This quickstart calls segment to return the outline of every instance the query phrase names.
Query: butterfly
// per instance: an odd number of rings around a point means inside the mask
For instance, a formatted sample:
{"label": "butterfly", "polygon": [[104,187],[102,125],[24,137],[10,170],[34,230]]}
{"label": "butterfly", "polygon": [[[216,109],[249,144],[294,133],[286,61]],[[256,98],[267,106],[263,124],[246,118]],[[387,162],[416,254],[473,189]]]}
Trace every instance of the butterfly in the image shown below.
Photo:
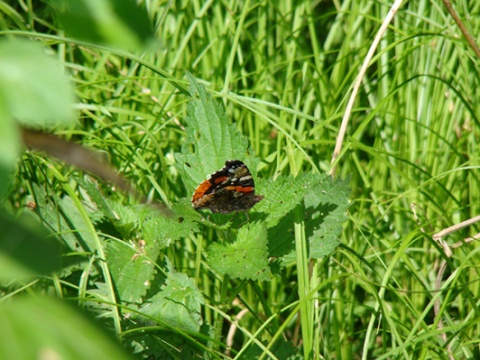
{"label": "butterfly", "polygon": [[252,176],[248,168],[242,161],[236,160],[230,160],[226,162],[224,167],[211,175],[197,187],[192,197],[192,205],[196,210],[203,209],[208,209],[215,213],[228,213],[248,210],[265,197],[257,194],[256,196],[254,182]]}

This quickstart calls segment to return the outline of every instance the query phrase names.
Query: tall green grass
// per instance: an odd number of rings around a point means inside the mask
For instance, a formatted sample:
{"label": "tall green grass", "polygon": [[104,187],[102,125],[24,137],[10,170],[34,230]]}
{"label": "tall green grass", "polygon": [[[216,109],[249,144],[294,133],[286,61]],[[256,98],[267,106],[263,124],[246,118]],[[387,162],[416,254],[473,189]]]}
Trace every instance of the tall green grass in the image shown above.
{"label": "tall green grass", "polygon": [[[139,354],[160,354],[140,346],[142,336],[173,358],[187,358],[192,354],[213,357],[261,358],[390,359],[472,359],[480,356],[478,246],[476,241],[460,244],[449,258],[431,235],[447,227],[479,215],[480,62],[441,2],[413,1],[405,3],[394,17],[362,81],[337,164],[336,177],[350,180],[351,201],[339,248],[319,262],[292,263],[269,282],[247,282],[216,278],[206,264],[204,251],[214,231],[210,229],[201,236],[188,235],[167,248],[165,255],[177,270],[193,279],[206,300],[201,315],[209,330],[201,340],[198,335],[182,334],[183,342],[167,331],[146,328],[134,338]],[[159,40],[156,50],[134,53],[86,43],[65,36],[43,3],[1,3],[3,36],[28,37],[52,49],[75,82],[79,123],[75,129],[59,130],[55,133],[107,154],[109,161],[144,194],[168,204],[190,196],[179,175],[175,157],[185,140],[186,98],[180,89],[187,89],[186,70],[202,81],[225,106],[227,112],[261,160],[257,169],[259,177],[271,179],[284,175],[329,171],[343,113],[356,77],[375,36],[389,10],[390,3],[365,1],[301,2],[294,1],[168,2],[151,0],[145,4]],[[55,196],[80,192],[69,180],[80,171],[34,153],[24,153],[8,203],[14,213],[23,206],[36,183]],[[83,283],[90,267],[98,266],[93,258],[66,275],[43,280],[44,289],[83,304],[94,299],[90,284]],[[472,35],[480,33],[480,2],[459,0],[454,7]],[[476,223],[443,239],[451,245],[479,232]],[[131,331],[117,313],[115,330],[125,339]],[[134,204],[136,199],[111,191],[111,200]],[[1,292],[5,298],[13,289],[4,287]],[[305,282],[297,283],[299,272],[306,276]],[[108,185],[101,185],[102,192],[109,193]],[[439,270],[446,260],[446,272]],[[41,291],[33,285],[28,291]]]}

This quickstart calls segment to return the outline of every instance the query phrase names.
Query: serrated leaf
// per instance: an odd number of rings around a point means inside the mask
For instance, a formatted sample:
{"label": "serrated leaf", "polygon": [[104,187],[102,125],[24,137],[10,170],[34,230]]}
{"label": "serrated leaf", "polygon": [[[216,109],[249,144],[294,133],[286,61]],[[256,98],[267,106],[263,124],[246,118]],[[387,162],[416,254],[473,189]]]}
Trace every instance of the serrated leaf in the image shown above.
{"label": "serrated leaf", "polygon": [[105,249],[107,261],[119,296],[122,301],[132,303],[139,303],[149,287],[151,279],[154,277],[155,263],[160,251],[160,247],[157,241],[149,241],[141,240],[132,247],[125,243],[118,241],[113,241],[109,242]]}
{"label": "serrated leaf", "polygon": [[170,264],[165,284],[162,288],[161,291],[148,300],[148,304],[141,308],[142,313],[155,319],[161,322],[166,323],[173,327],[188,331],[198,332],[203,322],[201,315],[201,307],[204,303],[204,299],[202,294],[197,288],[193,279],[189,278],[184,274],[175,272]]}
{"label": "serrated leaf", "polygon": [[123,236],[128,237],[138,226],[140,219],[140,215],[138,207],[136,210],[134,206],[126,206],[122,204],[112,201],[108,201],[108,205],[114,214],[114,218],[113,225]]}
{"label": "serrated leaf", "polygon": [[[175,215],[171,217],[166,217],[158,215],[153,215],[151,216],[143,222],[141,227],[144,240],[148,241],[157,240],[161,248],[168,247],[172,242],[188,236],[193,231],[198,231],[198,224],[182,214],[182,216]],[[176,214],[178,210],[178,206],[175,206],[173,210]],[[201,217],[196,213],[196,221]],[[193,212],[193,209],[189,211]]]}
{"label": "serrated leaf", "polygon": [[185,183],[191,192],[200,182],[206,179],[208,175],[222,168],[227,160],[237,159],[245,162],[253,174],[255,174],[257,160],[250,158],[246,158],[249,151],[247,139],[239,132],[226,114],[222,104],[218,101],[213,99],[203,86],[199,84],[191,74],[187,73],[190,84],[191,97],[187,109],[186,128],[187,138],[181,152],[176,154],[176,158]]}
{"label": "serrated leaf", "polygon": [[269,255],[283,264],[288,264],[296,260],[295,250],[294,216],[292,211],[275,226],[268,229],[269,249]]}
{"label": "serrated leaf", "polygon": [[217,272],[223,275],[228,275],[233,278],[256,280],[262,281],[270,279],[271,273],[268,264],[267,230],[263,222],[253,222],[239,229],[237,238],[234,243],[224,244],[214,243],[208,250],[208,260],[211,267]]}
{"label": "serrated leaf", "polygon": [[304,195],[305,189],[305,183],[310,175],[302,174],[296,178],[284,176],[280,176],[274,181],[259,181],[257,188],[258,188],[260,193],[266,197],[254,208],[258,212],[262,212],[268,214],[266,219],[267,227],[270,228],[276,225],[279,221],[282,218],[295,208],[296,205],[300,203]]}
{"label": "serrated leaf", "polygon": [[[343,222],[347,219],[346,212],[349,202],[348,198],[349,190],[347,183],[342,181],[334,181],[325,174],[306,174],[300,177],[296,186],[292,185],[294,194],[289,193],[290,189],[280,182],[277,189],[274,184],[270,187],[273,194],[279,189],[277,201],[297,197],[301,192],[305,209],[304,218],[307,238],[309,243],[309,258],[321,258],[329,254],[338,246]],[[296,260],[295,248],[294,219],[293,213],[289,212],[287,216],[283,218],[268,230],[270,256],[277,258],[285,265]],[[279,204],[279,208],[286,205],[287,200]],[[267,195],[266,199],[273,199],[275,195]],[[276,219],[280,217],[281,212],[276,215]],[[290,184],[292,180],[287,180],[286,184]],[[258,205],[260,211],[263,204]],[[284,190],[286,195],[281,195]]]}
{"label": "serrated leaf", "polygon": [[1,40],[0,45],[0,94],[1,102],[7,109],[11,116],[29,127],[50,129],[58,125],[72,125],[75,119],[73,109],[74,98],[73,89],[60,63],[53,58],[46,55],[44,50],[38,44],[24,40]]}
{"label": "serrated leaf", "polygon": [[349,205],[349,196],[350,190],[348,186],[348,181],[334,180],[324,174],[317,180],[317,175],[307,188],[305,195],[305,201],[306,227],[307,238],[309,242],[309,257],[319,259],[329,254],[340,244],[340,237],[342,230],[342,225],[347,219],[347,209]]}

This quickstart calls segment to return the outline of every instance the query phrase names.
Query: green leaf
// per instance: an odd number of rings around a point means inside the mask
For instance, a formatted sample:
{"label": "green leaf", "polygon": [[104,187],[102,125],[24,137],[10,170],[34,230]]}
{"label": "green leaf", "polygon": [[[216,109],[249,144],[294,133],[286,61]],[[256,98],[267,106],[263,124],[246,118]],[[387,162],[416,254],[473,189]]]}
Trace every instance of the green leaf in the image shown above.
{"label": "green leaf", "polygon": [[[306,234],[309,244],[309,257],[319,259],[329,254],[339,245],[343,222],[347,219],[346,211],[349,204],[349,190],[347,181],[335,180],[324,174],[305,174],[294,179],[284,178],[271,184],[269,192],[266,197],[266,204],[259,203],[258,211],[263,210],[262,206],[268,206],[270,201],[278,205],[278,209],[273,209],[274,222],[268,216],[267,223],[276,225],[268,229],[270,257],[279,258],[283,265],[295,261],[294,217],[292,211],[296,202],[299,196],[303,196]],[[290,212],[286,216],[277,221],[285,211],[280,211],[282,207]]]}
{"label": "green leaf", "polygon": [[201,307],[204,303],[204,299],[202,294],[197,288],[193,279],[189,278],[184,274],[175,272],[172,265],[170,263],[165,284],[159,292],[151,298],[145,306],[141,308],[142,313],[157,320],[162,323],[165,323],[173,327],[188,331],[198,332],[203,322],[201,315]]}
{"label": "green leaf", "polygon": [[254,175],[259,160],[246,157],[249,152],[247,140],[236,128],[226,114],[222,104],[214,99],[205,89],[203,85],[199,84],[191,74],[187,73],[190,83],[190,89],[191,97],[187,107],[186,130],[187,138],[181,152],[176,154],[176,158],[179,164],[179,169],[183,175],[183,179],[190,192],[210,174],[222,168],[227,160],[237,159],[245,162]]}
{"label": "green leaf", "polygon": [[108,201],[108,205],[110,209],[114,212],[115,216],[113,223],[114,227],[124,236],[127,237],[134,232],[137,228],[139,224],[140,218],[139,213],[144,210],[142,207],[130,206],[125,206],[117,202],[112,201]]}
{"label": "green leaf", "polygon": [[216,243],[212,244],[208,250],[208,260],[211,267],[218,273],[224,275],[228,275],[232,278],[246,279],[263,281],[270,279],[271,273],[268,264],[267,230],[263,222],[253,222],[239,229],[237,238],[235,242],[227,244],[222,244]]}
{"label": "green leaf", "polygon": [[90,251],[83,246],[83,242],[79,241],[77,237],[78,235],[73,227],[65,221],[64,217],[59,215],[58,207],[55,205],[47,195],[44,189],[37,184],[33,183],[32,185],[33,195],[36,205],[36,209],[35,213],[42,222],[47,226],[60,238],[61,238],[71,251],[77,252]]}
{"label": "green leaf", "polygon": [[154,39],[154,35],[149,17],[144,7],[138,5],[136,1],[132,0],[50,0],[49,2],[56,11],[61,25],[69,36],[95,43],[101,43],[128,50],[140,49],[145,44]]}
{"label": "green leaf", "polygon": [[277,177],[275,181],[271,180],[260,180],[257,187],[259,193],[265,197],[261,202],[257,204],[255,209],[257,212],[269,214],[266,219],[267,227],[270,228],[274,226],[296,206],[300,203],[304,195],[305,189],[305,183],[312,174],[302,174],[295,178],[284,176]]}
{"label": "green leaf", "polygon": [[4,282],[13,280],[17,280],[36,275],[45,275],[58,270],[60,262],[60,244],[57,239],[50,236],[46,230],[34,218],[25,216],[19,220],[15,220],[5,213],[0,212],[0,229],[2,229],[0,236],[0,262],[1,266],[0,277],[0,281]]}
{"label": "green leaf", "polygon": [[[92,252],[96,252],[96,245],[95,240],[88,225],[77,207],[77,204],[69,196],[65,196],[61,199],[57,199],[57,204],[58,204],[65,222],[69,226],[76,236],[76,240],[79,241],[84,251]],[[85,208],[89,211],[91,209]]]}
{"label": "green leaf", "polygon": [[63,302],[53,298],[16,297],[11,301],[1,301],[0,306],[0,336],[2,340],[0,344],[0,359],[44,359],[48,358],[63,359],[130,359],[116,342],[83,314]]}
{"label": "green leaf", "polygon": [[147,241],[141,240],[136,243],[134,248],[125,243],[118,241],[110,241],[105,249],[107,261],[113,278],[115,283],[115,286],[121,300],[125,302],[130,302],[139,303],[149,287],[151,281],[155,274],[155,262],[158,256],[160,249],[159,241]]}
{"label": "green leaf", "polygon": [[307,238],[309,242],[309,257],[317,259],[322,258],[332,252],[340,244],[340,237],[342,230],[342,225],[347,219],[347,209],[349,205],[349,198],[350,190],[348,186],[349,180],[333,180],[329,176],[323,175],[318,180],[316,175],[312,182],[308,184],[304,200],[305,204],[306,226]]}
{"label": "green leaf", "polygon": [[[156,214],[146,219],[142,224],[141,228],[143,237],[145,241],[158,241],[161,248],[168,247],[173,242],[189,235],[192,231],[194,232],[198,231],[198,224],[188,217],[186,216],[178,216],[166,217]],[[178,211],[178,206],[174,206],[174,212]],[[190,212],[194,212],[191,206],[189,206]],[[199,214],[196,215],[196,220],[199,220]]]}
{"label": "green leaf", "polygon": [[64,69],[59,62],[45,54],[45,50],[36,43],[24,40],[20,41],[0,40],[0,104],[4,105],[10,115],[6,118],[15,118],[23,124],[35,128],[46,128],[50,129],[58,125],[72,125],[75,119],[73,109],[74,98],[73,89],[68,79],[64,74]]}
{"label": "green leaf", "polygon": [[[48,196],[43,188],[34,183],[32,185],[34,199],[37,205],[35,214],[68,246],[69,250],[76,252],[94,252],[96,248],[95,242],[90,230],[76,205],[70,197],[66,196],[61,199],[53,196],[54,201]],[[85,207],[93,219],[98,219],[98,212],[93,208],[87,206]]]}
{"label": "green leaf", "polygon": [[79,191],[82,192],[84,198],[94,203],[96,208],[100,211],[102,215],[107,217],[111,222],[115,221],[116,214],[110,206],[109,207],[108,201],[102,194],[98,188],[96,181],[92,181],[90,177],[86,176],[83,178],[75,177],[75,181],[80,184]]}
{"label": "green leaf", "polygon": [[5,100],[0,95],[0,174],[0,202],[1,204],[12,184],[16,165],[20,151],[20,137],[17,125],[6,107]]}

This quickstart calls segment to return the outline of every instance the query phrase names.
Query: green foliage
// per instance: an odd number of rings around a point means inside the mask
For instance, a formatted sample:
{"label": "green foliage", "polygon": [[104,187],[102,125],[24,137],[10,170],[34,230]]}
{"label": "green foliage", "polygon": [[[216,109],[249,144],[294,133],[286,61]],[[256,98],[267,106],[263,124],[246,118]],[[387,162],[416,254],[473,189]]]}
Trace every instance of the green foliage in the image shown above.
{"label": "green foliage", "polygon": [[92,358],[98,359],[114,357],[116,359],[130,359],[121,349],[112,336],[103,331],[91,320],[84,314],[61,301],[53,298],[33,297],[24,297],[18,297],[13,301],[1,301],[0,306],[0,335],[4,340],[0,349],[0,357],[6,359],[29,359],[53,356],[66,359],[73,359]]}
{"label": "green foliage", "polygon": [[186,140],[182,147],[182,152],[176,154],[178,165],[188,189],[193,190],[206,176],[223,167],[226,160],[232,160],[237,159],[245,162],[248,167],[255,170],[254,164],[259,162],[253,158],[247,157],[249,151],[246,138],[242,136],[226,114],[222,104],[213,100],[211,95],[195,79],[191,74],[187,74],[190,82],[190,94],[191,98],[187,107],[186,128]]}
{"label": "green foliage", "polygon": [[0,39],[0,118],[0,170],[0,201],[10,189],[21,146],[18,128],[18,123],[35,128],[54,128],[60,125],[69,127],[74,121],[73,104],[74,100],[73,89],[59,62],[46,54],[42,47],[32,41],[13,39]]}
{"label": "green foliage", "polygon": [[233,278],[244,279],[249,279],[259,281],[268,280],[271,276],[268,264],[267,230],[264,223],[260,222],[255,222],[241,228],[234,243],[224,245],[216,243],[209,248],[208,257],[210,263],[213,269],[220,274],[224,275],[228,275]]}
{"label": "green foliage", "polygon": [[321,176],[319,180],[313,175],[305,185],[306,189],[304,199],[305,213],[306,233],[309,244],[309,257],[319,259],[331,253],[340,243],[340,236],[343,225],[347,219],[347,209],[349,205],[349,181],[332,181],[332,179],[326,176]]}
{"label": "green foliage", "polygon": [[[295,199],[303,200],[302,206],[306,228],[305,232],[308,242],[308,257],[316,259],[320,259],[331,253],[340,243],[339,237],[341,233],[343,224],[347,219],[346,211],[349,205],[349,192],[348,181],[332,181],[328,176],[317,174],[303,174],[293,180],[286,178],[279,179],[270,186],[266,194],[267,199],[273,197],[269,204],[262,204],[268,208],[273,208],[271,221],[266,220],[269,227],[269,242],[270,256],[280,259],[287,264],[292,262],[296,257],[295,248],[293,207]],[[280,215],[286,217],[281,221],[277,220]]]}
{"label": "green foliage", "polygon": [[154,278],[155,262],[159,254],[160,248],[157,241],[142,242],[136,243],[134,247],[122,242],[112,241],[106,247],[106,259],[109,265],[119,298],[126,303],[141,303],[143,297],[146,293],[153,278]]}
{"label": "green foliage", "polygon": [[67,246],[70,251],[74,251],[80,253],[91,253],[95,251],[95,245],[94,240],[83,217],[80,213],[78,207],[70,197],[66,196],[62,198],[58,198],[57,196],[49,197],[44,189],[33,183],[32,193],[36,209],[35,215],[50,229],[56,234],[61,234],[63,244]]}
{"label": "green foliage", "polygon": [[16,221],[7,214],[0,212],[0,227],[2,230],[2,235],[0,238],[0,258],[2,265],[2,270],[0,273],[0,283],[7,283],[13,280],[20,280],[25,281],[30,278],[40,275],[46,275],[59,270],[60,245],[54,238],[50,237],[47,231],[38,223],[33,221],[27,214],[20,219],[22,221]]}
{"label": "green foliage", "polygon": [[[36,128],[47,128],[51,129],[61,124],[66,125],[73,125],[74,120],[73,105],[74,101],[73,90],[69,80],[65,75],[60,63],[46,54],[44,49],[33,41],[19,40],[11,40],[1,39],[0,44],[0,102],[8,110],[9,114],[4,121],[11,121],[16,120],[25,125]],[[3,136],[11,135],[8,133]]]}
{"label": "green foliage", "polygon": [[202,324],[201,307],[204,303],[204,299],[202,294],[197,288],[193,280],[189,278],[184,274],[176,272],[170,264],[167,271],[165,283],[157,294],[153,295],[140,310],[144,315],[154,319],[161,323],[165,323],[175,329],[193,332],[198,332]]}
{"label": "green foliage", "polygon": [[[453,250],[449,258],[431,234],[480,214],[479,97],[478,57],[446,10],[434,2],[405,2],[396,12],[361,82],[340,153],[335,155],[336,180],[322,173],[332,170],[331,160],[350,92],[378,28],[387,17],[388,6],[378,2],[238,2],[144,1],[141,8],[131,8],[133,1],[0,1],[0,77],[0,199],[5,219],[0,243],[12,250],[21,238],[19,251],[1,251],[0,317],[20,331],[1,326],[0,358],[30,358],[42,349],[82,345],[81,357],[122,358],[107,336],[79,323],[75,312],[63,311],[65,301],[96,315],[102,327],[120,337],[125,350],[137,358],[188,359],[312,359],[384,359],[479,358],[478,305],[476,294],[480,293],[476,223],[442,238]],[[173,210],[168,218],[138,198],[81,170],[29,149],[23,152],[21,125],[45,129],[96,153],[106,155],[118,171],[152,204],[162,202]],[[246,214],[216,214],[194,210],[189,201],[195,187],[230,159],[244,160],[253,174],[257,193],[265,197]],[[479,34],[480,2],[460,0],[452,5],[472,35]],[[150,45],[154,28],[155,54],[141,44]],[[45,292],[64,301],[39,298]],[[75,358],[75,351],[57,353]],[[40,221],[47,231],[31,226]]]}
{"label": "green foliage", "polygon": [[144,8],[137,5],[135,1],[131,0],[116,1],[112,0],[104,0],[97,2],[93,2],[89,0],[49,0],[48,2],[55,10],[61,25],[66,32],[71,37],[96,43],[106,44],[115,47],[123,48],[131,50],[140,48],[154,37],[148,16]]}
{"label": "green foliage", "polygon": [[[305,206],[304,219],[307,224],[308,238],[310,246],[309,254],[311,258],[321,258],[327,255],[338,246],[343,222],[347,219],[345,214],[348,204],[348,186],[346,182],[333,182],[325,177],[317,174],[303,174],[297,177],[280,177],[272,182],[261,181],[257,191],[266,197],[251,211],[253,219],[263,219],[249,227],[242,227],[237,231],[233,229],[218,238],[232,239],[232,244],[212,244],[208,254],[208,260],[213,269],[220,274],[234,278],[256,280],[268,280],[271,274],[268,265],[268,259],[272,256],[281,259],[284,266],[296,258],[294,241],[293,218],[289,215],[296,206]],[[213,99],[204,88],[190,74],[191,88],[191,99],[188,106],[186,133],[190,135],[190,141],[185,144],[182,149],[185,153],[175,154],[182,164],[185,178],[200,183],[206,177],[201,175],[201,169],[212,170],[210,163],[218,164],[217,169],[222,167],[226,160],[243,159],[247,151],[247,140],[237,131],[228,118],[221,103]],[[227,216],[218,216],[220,220]]]}

